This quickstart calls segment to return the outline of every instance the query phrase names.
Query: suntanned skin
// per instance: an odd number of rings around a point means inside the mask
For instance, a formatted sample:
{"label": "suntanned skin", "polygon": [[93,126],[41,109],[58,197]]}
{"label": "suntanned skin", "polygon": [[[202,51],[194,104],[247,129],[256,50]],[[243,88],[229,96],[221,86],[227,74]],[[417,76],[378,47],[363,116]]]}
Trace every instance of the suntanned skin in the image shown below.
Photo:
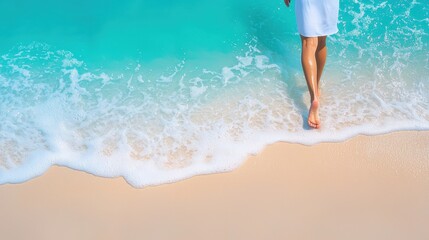
{"label": "suntanned skin", "polygon": [[[320,81],[326,61],[327,53],[326,40],[326,36],[312,37],[306,37],[301,35],[302,48],[301,59],[302,66],[310,95],[311,99],[311,105],[309,110],[308,119],[308,125],[313,128],[320,128],[321,124],[318,111],[319,107],[320,90],[319,85]],[[290,0],[283,0],[288,8],[290,5]]]}

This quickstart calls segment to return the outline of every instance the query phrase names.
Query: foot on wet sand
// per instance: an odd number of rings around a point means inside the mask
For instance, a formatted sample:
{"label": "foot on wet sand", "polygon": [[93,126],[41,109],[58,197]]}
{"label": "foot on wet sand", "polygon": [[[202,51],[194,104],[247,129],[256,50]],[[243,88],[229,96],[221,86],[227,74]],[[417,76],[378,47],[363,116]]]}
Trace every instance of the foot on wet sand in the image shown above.
{"label": "foot on wet sand", "polygon": [[318,109],[319,105],[318,100],[314,100],[311,105],[309,110],[308,121],[308,125],[313,128],[317,128],[316,129],[320,128],[320,120],[318,114]]}

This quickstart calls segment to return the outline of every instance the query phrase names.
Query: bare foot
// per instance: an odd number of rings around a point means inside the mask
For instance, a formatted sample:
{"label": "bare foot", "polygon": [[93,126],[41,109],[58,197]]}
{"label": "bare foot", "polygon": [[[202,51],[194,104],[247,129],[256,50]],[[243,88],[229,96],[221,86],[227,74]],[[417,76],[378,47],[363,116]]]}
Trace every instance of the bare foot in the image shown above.
{"label": "bare foot", "polygon": [[309,110],[308,121],[308,125],[313,128],[317,128],[316,129],[320,128],[320,120],[318,114],[318,109],[319,105],[318,100],[314,100],[311,105]]}
{"label": "bare foot", "polygon": [[319,98],[320,98],[322,93],[321,89],[319,88],[317,92],[318,99]]}

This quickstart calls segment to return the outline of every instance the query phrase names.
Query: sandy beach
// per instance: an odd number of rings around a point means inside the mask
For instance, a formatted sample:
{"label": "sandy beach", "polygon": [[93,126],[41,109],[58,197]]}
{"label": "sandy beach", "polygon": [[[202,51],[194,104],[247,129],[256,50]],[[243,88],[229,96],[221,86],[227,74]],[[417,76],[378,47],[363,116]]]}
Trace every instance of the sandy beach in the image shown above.
{"label": "sandy beach", "polygon": [[277,143],[269,146],[260,154],[250,157],[240,168],[228,173],[197,176],[180,182],[141,189],[134,189],[122,179],[107,179],[61,167],[53,167],[44,175],[24,183],[0,186],[1,239],[104,239],[321,239],[390,239],[429,239],[429,131],[399,132],[375,136],[358,136],[342,143],[325,143],[309,146],[286,143]]}

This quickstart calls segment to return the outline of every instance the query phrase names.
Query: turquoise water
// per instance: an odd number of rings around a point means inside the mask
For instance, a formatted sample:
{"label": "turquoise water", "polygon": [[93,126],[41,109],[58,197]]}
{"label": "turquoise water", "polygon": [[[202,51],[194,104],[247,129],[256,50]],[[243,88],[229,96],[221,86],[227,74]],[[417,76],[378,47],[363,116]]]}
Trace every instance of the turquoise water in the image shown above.
{"label": "turquoise water", "polygon": [[59,2],[53,1],[5,0],[0,3],[0,183],[15,183],[25,181],[42,174],[52,165],[60,165],[107,177],[121,176],[136,187],[172,182],[199,174],[229,171],[239,166],[248,155],[258,152],[269,143],[284,141],[311,145],[321,142],[342,141],[358,134],[377,134],[400,130],[429,130],[429,8],[423,0],[407,1],[341,1],[339,33],[328,38],[329,57],[322,83],[321,111],[322,130],[309,130],[305,123],[310,100],[300,64],[300,45],[293,8],[285,8],[283,1],[206,0],[166,1],[144,0]]}

